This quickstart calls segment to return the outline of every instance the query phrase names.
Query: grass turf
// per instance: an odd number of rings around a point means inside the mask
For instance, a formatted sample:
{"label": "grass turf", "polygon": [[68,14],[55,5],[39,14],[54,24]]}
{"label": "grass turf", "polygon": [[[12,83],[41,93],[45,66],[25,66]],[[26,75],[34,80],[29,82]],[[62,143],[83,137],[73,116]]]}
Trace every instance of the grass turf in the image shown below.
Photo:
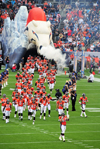
{"label": "grass turf", "polygon": [[[46,116],[46,120],[40,119],[42,120],[39,119],[40,111],[37,111],[35,125],[32,125],[32,121],[27,120],[27,108],[26,111],[22,114],[24,114],[23,121],[18,120],[18,115],[15,119],[14,116],[14,107],[13,107],[10,118],[10,123],[6,124],[2,119],[2,114],[0,110],[0,149],[29,149],[33,148],[36,149],[53,149],[51,148],[57,149],[61,149],[65,148],[69,149],[82,149],[86,148],[90,149],[94,149],[100,148],[100,109],[95,109],[100,107],[99,97],[100,93],[99,89],[100,87],[100,82],[89,83],[88,84],[86,79],[82,79],[77,81],[77,93],[76,110],[75,112],[71,111],[71,104],[69,106],[69,111],[70,119],[67,123],[67,127],[65,135],[66,141],[66,142],[59,141],[59,136],[61,132],[60,127],[60,125],[58,121],[58,113],[56,110],[56,102],[54,101],[51,102],[51,115],[50,119],[48,116],[48,112],[47,110]],[[12,90],[10,89],[14,89],[16,80],[15,77],[16,73],[12,73],[10,70],[9,80],[8,81],[9,85],[3,89],[2,90],[2,94],[6,93],[7,97],[12,101],[11,94],[12,96]],[[88,116],[87,118],[81,117],[80,118],[81,110],[78,101],[82,93],[86,93],[86,97],[87,96],[89,101],[86,107],[89,109],[86,109],[86,113]],[[53,89],[52,97],[54,97],[55,93],[55,89],[59,88],[61,92],[63,86],[65,83],[65,81],[69,79],[65,75],[61,75],[56,77],[56,83],[54,91]],[[37,72],[35,72],[33,83],[33,88],[36,80],[37,80],[38,76]],[[46,82],[45,84],[47,93],[49,93],[49,89]],[[93,108],[91,109],[88,108]],[[70,102],[71,103],[71,99]]]}

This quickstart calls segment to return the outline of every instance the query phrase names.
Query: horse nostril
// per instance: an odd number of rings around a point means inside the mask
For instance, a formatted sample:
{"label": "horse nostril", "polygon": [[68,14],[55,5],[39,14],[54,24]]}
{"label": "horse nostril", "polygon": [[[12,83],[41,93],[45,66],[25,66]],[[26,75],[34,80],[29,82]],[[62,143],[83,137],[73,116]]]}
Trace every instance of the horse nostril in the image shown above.
{"label": "horse nostril", "polygon": [[41,51],[42,45],[38,48],[40,48]]}

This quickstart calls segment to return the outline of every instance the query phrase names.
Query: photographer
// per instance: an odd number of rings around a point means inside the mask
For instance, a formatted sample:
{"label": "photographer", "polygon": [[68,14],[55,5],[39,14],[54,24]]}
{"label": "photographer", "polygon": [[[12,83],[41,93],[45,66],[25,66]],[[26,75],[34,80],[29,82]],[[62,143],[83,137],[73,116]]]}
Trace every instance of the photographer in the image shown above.
{"label": "photographer", "polygon": [[72,90],[71,92],[71,96],[72,106],[72,111],[76,111],[75,106],[76,99],[77,97],[76,90]]}

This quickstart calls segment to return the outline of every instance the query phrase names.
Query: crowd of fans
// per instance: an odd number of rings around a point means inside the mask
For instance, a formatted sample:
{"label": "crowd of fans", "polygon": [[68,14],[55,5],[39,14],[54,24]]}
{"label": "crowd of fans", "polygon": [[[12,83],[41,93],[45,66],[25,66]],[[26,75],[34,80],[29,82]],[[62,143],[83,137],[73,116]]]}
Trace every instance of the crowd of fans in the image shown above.
{"label": "crowd of fans", "polygon": [[[73,51],[75,46],[78,49],[76,50],[81,51],[83,46],[86,50],[90,52],[97,51],[95,52],[100,52],[100,0],[98,0],[96,4],[90,3],[90,5],[88,6],[84,6],[82,7],[79,2],[78,0],[75,4],[76,5],[70,5],[68,1],[66,0],[67,1],[60,0],[62,1],[58,4],[53,4],[49,1],[45,1],[42,5],[41,2],[43,1],[39,0],[32,1],[22,0],[10,0],[12,1],[5,0],[3,4],[2,0],[0,2],[0,7],[3,9],[0,9],[0,35],[2,32],[4,23],[4,19],[10,16],[11,19],[14,19],[14,17],[18,11],[20,6],[25,5],[27,6],[28,11],[36,6],[41,7],[42,7],[46,14],[47,20],[49,20],[51,22],[51,26],[53,37],[54,44],[55,48],[60,48],[62,52],[69,51]],[[66,16],[64,20],[63,21],[64,25],[63,29],[60,29],[59,31],[60,20],[61,22],[61,16],[59,12],[60,9],[66,13]],[[91,42],[92,39],[92,44]]]}

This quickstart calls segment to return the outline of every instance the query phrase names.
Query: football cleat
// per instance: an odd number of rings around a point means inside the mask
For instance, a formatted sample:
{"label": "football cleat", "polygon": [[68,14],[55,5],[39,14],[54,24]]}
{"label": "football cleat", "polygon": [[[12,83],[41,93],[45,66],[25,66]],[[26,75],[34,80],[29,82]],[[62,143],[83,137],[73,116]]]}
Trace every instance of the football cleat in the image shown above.
{"label": "football cleat", "polygon": [[14,115],[14,118],[16,118],[16,115]]}
{"label": "football cleat", "polygon": [[47,116],[50,117],[50,115]]}
{"label": "football cleat", "polygon": [[34,121],[33,124],[34,126]]}
{"label": "football cleat", "polygon": [[45,120],[45,116],[43,119]]}
{"label": "football cleat", "polygon": [[62,137],[60,135],[59,140],[62,140]]}
{"label": "football cleat", "polygon": [[83,117],[81,114],[80,117]]}
{"label": "football cleat", "polygon": [[40,118],[41,120],[41,115]]}
{"label": "football cleat", "polygon": [[84,116],[87,117],[87,116],[88,115]]}

